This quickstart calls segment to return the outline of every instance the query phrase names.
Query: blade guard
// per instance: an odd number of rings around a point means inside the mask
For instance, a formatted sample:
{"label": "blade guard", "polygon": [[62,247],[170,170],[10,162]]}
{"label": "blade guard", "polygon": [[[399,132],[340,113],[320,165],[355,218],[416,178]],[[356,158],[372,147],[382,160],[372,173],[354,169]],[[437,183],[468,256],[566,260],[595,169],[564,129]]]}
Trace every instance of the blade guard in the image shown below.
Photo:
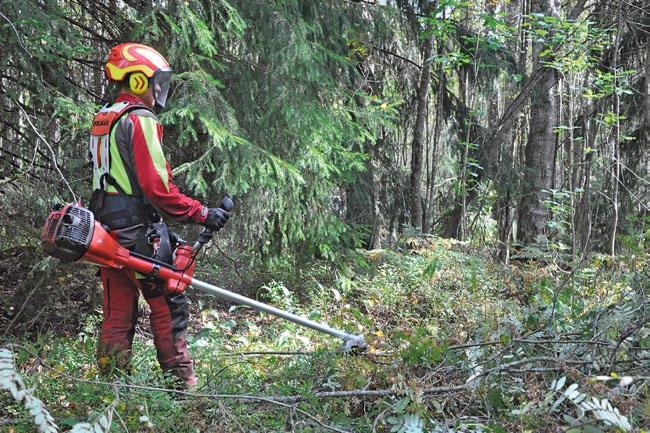
{"label": "blade guard", "polygon": [[354,335],[353,338],[350,338],[343,341],[343,343],[339,349],[340,352],[345,353],[357,354],[365,352],[367,348],[367,345],[363,336],[361,335]]}

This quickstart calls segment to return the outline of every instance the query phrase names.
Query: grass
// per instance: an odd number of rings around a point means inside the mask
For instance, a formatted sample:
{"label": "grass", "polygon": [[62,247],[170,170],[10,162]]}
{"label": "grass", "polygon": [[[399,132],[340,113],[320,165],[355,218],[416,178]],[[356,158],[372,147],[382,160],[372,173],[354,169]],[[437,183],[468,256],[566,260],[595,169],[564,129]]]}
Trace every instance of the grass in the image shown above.
{"label": "grass", "polygon": [[[610,373],[603,361],[612,353],[610,347],[551,344],[530,345],[516,342],[522,338],[537,339],[615,341],[630,323],[639,323],[638,329],[622,345],[615,358],[621,361],[619,374],[642,375],[648,371],[638,359],[650,355],[650,332],[638,312],[622,308],[645,294],[639,287],[644,267],[639,263],[596,258],[571,275],[552,264],[521,263],[507,268],[459,243],[431,238],[406,252],[372,251],[340,270],[321,264],[272,275],[257,293],[260,300],[365,336],[369,346],[366,355],[348,356],[336,352],[339,343],[335,339],[244,307],[226,307],[196,293],[190,345],[203,394],[274,396],[304,396],[306,400],[286,406],[248,399],[192,397],[145,389],[125,389],[100,384],[94,357],[99,311],[83,316],[80,332],[67,338],[43,332],[31,341],[22,338],[14,348],[18,369],[52,413],[60,427],[67,429],[82,421],[97,419],[112,404],[116,409],[111,432],[293,431],[328,431],[321,424],[345,431],[444,431],[445,424],[452,432],[555,431],[571,427],[565,415],[576,417],[575,408],[566,402],[551,410],[555,397],[545,404],[552,380],[565,376],[592,396],[610,398],[636,427],[648,422],[648,382],[635,382],[633,392],[612,391],[616,382],[594,383],[591,376]],[[141,387],[172,387],[172,383],[159,372],[152,341],[140,334],[135,339],[133,373],[119,379]],[[12,420],[1,431],[31,432],[34,428],[24,409],[12,402],[7,394],[0,394],[0,418]],[[316,392],[366,390],[392,391],[393,396],[317,399]],[[467,379],[478,374],[479,378],[461,392],[427,396],[423,391],[433,387],[465,384]],[[557,362],[524,363],[504,376],[498,368],[512,361],[552,356]],[[594,365],[562,364],[569,359],[594,360]],[[606,432],[609,425],[592,417],[594,427]],[[248,352],[301,352],[293,355],[252,354]],[[470,342],[488,342],[485,346],[455,347]]]}

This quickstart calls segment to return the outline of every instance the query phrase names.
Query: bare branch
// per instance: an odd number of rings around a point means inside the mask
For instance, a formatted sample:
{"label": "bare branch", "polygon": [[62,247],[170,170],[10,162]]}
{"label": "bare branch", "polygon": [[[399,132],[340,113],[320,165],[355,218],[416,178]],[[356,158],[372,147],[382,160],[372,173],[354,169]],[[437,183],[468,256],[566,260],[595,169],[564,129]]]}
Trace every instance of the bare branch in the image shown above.
{"label": "bare branch", "polygon": [[56,155],[53,148],[32,122],[28,113],[20,105],[18,106],[24,115],[29,124],[32,128],[35,133],[43,142],[49,150],[52,156],[52,160],[55,168],[59,174],[62,180],[70,192],[75,202],[79,201],[78,197],[73,190],[58,165]]}

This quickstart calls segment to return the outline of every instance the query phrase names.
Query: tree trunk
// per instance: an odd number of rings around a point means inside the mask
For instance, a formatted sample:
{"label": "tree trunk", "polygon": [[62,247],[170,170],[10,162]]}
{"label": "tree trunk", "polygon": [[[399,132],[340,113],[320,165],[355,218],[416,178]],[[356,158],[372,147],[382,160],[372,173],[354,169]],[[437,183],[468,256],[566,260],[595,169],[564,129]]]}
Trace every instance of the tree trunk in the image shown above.
{"label": "tree trunk", "polygon": [[442,128],[444,117],[443,108],[444,88],[446,81],[442,67],[438,68],[438,86],[436,107],[435,112],[436,117],[434,125],[433,134],[432,138],[433,142],[431,158],[431,171],[428,186],[427,196],[428,210],[425,220],[423,222],[424,228],[423,233],[430,233],[433,227],[434,217],[433,206],[434,208],[435,189],[435,185],[437,177],[437,168],[438,164],[437,157]]}
{"label": "tree trunk", "polygon": [[645,128],[643,128],[643,132],[641,135],[642,139],[641,143],[645,143],[646,147],[650,141],[650,43],[646,42],[645,59]]}
{"label": "tree trunk", "polygon": [[[519,212],[518,237],[523,244],[528,244],[534,242],[538,236],[544,233],[549,214],[544,202],[547,196],[547,191],[553,186],[554,159],[556,136],[554,129],[557,125],[558,103],[556,96],[556,78],[554,73],[545,73],[541,78],[531,93],[530,124],[528,141],[525,150],[524,174]],[[531,12],[559,17],[559,2],[555,0],[532,0],[531,5]],[[533,55],[536,68],[541,66],[539,54],[546,46],[536,41],[533,45]]]}
{"label": "tree trunk", "polygon": [[[425,123],[427,111],[427,106],[428,94],[431,78],[431,74],[432,52],[434,40],[433,35],[428,35],[425,41],[423,50],[424,62],[421,74],[417,95],[417,105],[413,139],[411,148],[412,152],[411,157],[410,194],[411,225],[418,230],[423,230],[422,205],[422,177],[423,155],[423,139],[425,135]],[[427,30],[431,30],[428,25]]]}
{"label": "tree trunk", "polygon": [[[578,247],[582,259],[588,254],[592,227],[591,210],[591,172],[593,156],[593,151],[589,151],[585,156],[584,167],[585,172],[583,186],[582,199],[579,207],[577,211],[578,215],[576,219]],[[594,126],[591,124],[588,131],[589,135],[587,143],[595,141],[595,136],[596,132]],[[591,120],[584,120],[588,124],[592,123]]]}
{"label": "tree trunk", "polygon": [[[513,175],[514,169],[514,163],[513,159],[518,128],[520,121],[514,123],[512,127],[501,134],[502,139],[494,182],[496,187],[497,197],[493,212],[494,218],[497,222],[498,247],[496,256],[505,263],[509,263],[511,233],[512,233],[514,214],[513,205],[513,194],[516,190],[514,186],[515,179]],[[519,16],[518,26],[519,30],[517,47],[515,52],[518,54],[517,63],[518,70],[525,74],[526,66],[526,44],[522,24],[528,13],[525,2],[513,2],[506,8],[506,13],[511,16]],[[514,83],[508,82],[502,94],[498,94],[496,110],[489,125],[491,131],[496,130],[503,113],[499,111],[498,105],[501,100],[506,101],[514,95],[519,88]]]}
{"label": "tree trunk", "polygon": [[516,135],[512,129],[506,134],[504,134],[504,139],[499,166],[497,170],[496,181],[498,196],[495,207],[495,217],[497,224],[499,244],[498,251],[498,257],[502,260],[507,263],[509,254],[510,236],[512,230],[513,220],[513,212],[511,208],[513,187],[513,155]]}
{"label": "tree trunk", "polygon": [[389,217],[388,180],[385,175],[386,170],[383,166],[381,154],[386,143],[386,135],[384,130],[382,130],[381,138],[374,144],[370,164],[372,168],[371,173],[372,185],[371,183],[372,212],[374,221],[371,236],[367,246],[369,250],[381,248],[385,244],[389,234],[388,228],[389,224],[388,217]]}

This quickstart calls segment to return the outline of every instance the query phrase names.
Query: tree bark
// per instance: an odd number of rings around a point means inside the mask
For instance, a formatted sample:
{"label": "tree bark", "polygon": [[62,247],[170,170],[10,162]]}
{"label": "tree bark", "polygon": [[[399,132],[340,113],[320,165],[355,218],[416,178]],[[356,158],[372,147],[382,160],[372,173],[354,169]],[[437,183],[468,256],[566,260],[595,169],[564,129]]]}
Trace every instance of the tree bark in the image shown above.
{"label": "tree bark", "polygon": [[[535,241],[538,236],[544,233],[549,214],[543,202],[547,198],[548,190],[553,186],[554,158],[556,135],[554,129],[557,125],[558,103],[555,93],[557,80],[555,74],[547,72],[541,75],[540,79],[531,93],[530,124],[528,141],[525,150],[525,160],[523,174],[522,195],[519,208],[518,238],[524,244],[529,244]],[[531,5],[531,11],[549,16],[559,16],[559,0],[532,0]],[[534,42],[533,47],[533,55],[536,69],[542,66],[539,54],[545,47],[544,43]]]}
{"label": "tree bark", "polygon": [[[422,205],[422,177],[423,155],[423,141],[425,134],[425,123],[427,111],[427,105],[428,95],[431,78],[432,53],[434,41],[433,35],[427,35],[425,41],[423,49],[424,62],[421,73],[417,95],[417,105],[413,139],[411,149],[410,201],[411,221],[412,226],[419,230],[423,230]],[[430,26],[427,26],[427,30],[430,30]]]}
{"label": "tree bark", "polygon": [[643,128],[643,134],[641,135],[643,138],[642,143],[646,143],[646,147],[650,141],[650,43],[646,42],[645,59],[645,128]]}
{"label": "tree bark", "polygon": [[428,210],[424,221],[423,222],[423,233],[430,233],[432,229],[434,220],[434,209],[435,186],[437,175],[437,168],[438,164],[437,157],[444,117],[443,109],[444,89],[446,81],[442,67],[438,69],[438,84],[437,99],[435,111],[436,115],[432,138],[433,142],[431,158],[431,169],[430,178],[428,182],[428,190],[426,193],[428,206]]}
{"label": "tree bark", "polygon": [[510,235],[512,230],[513,220],[513,210],[511,210],[513,186],[513,155],[516,135],[512,129],[508,134],[504,134],[504,141],[502,146],[500,162],[496,176],[496,183],[498,195],[495,207],[495,218],[497,222],[498,237],[499,241],[498,252],[498,257],[507,263],[509,255]]}
{"label": "tree bark", "polygon": [[[593,150],[586,153],[584,160],[584,180],[582,186],[583,189],[581,202],[577,210],[578,217],[576,219],[578,247],[582,259],[588,254],[592,227],[591,202],[591,172],[593,156]],[[597,130],[592,120],[584,118],[584,134],[586,143],[588,148],[592,148],[595,142]]]}
{"label": "tree bark", "polygon": [[[510,128],[504,130],[500,135],[502,139],[498,166],[496,170],[495,183],[497,190],[497,199],[494,211],[494,217],[497,222],[497,232],[499,241],[497,252],[497,257],[508,265],[510,258],[510,244],[512,237],[515,215],[514,204],[517,188],[517,180],[514,174],[518,168],[513,159],[522,133],[526,126],[525,119],[515,115],[515,120]],[[529,12],[527,2],[523,1],[518,4],[511,4],[508,14],[512,16],[520,16],[517,28],[519,28],[518,40],[516,52],[518,53],[517,68],[523,76],[526,72],[527,58],[526,39],[524,29],[524,23]],[[505,92],[507,96],[515,95],[522,89],[516,84],[511,82],[506,84]],[[498,131],[499,123],[503,113],[497,113],[498,117],[495,117],[495,124],[490,124],[491,131]]]}

